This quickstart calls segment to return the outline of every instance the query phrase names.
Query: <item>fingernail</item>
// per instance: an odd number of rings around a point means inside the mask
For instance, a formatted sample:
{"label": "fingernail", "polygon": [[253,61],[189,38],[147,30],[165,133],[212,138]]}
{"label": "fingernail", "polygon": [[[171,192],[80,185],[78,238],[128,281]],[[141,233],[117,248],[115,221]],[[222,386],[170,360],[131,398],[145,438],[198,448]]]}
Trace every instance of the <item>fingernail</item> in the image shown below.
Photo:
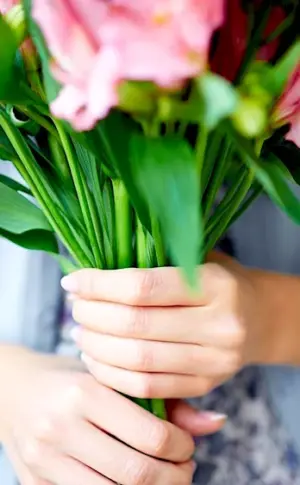
{"label": "fingernail", "polygon": [[76,278],[73,274],[65,276],[61,280],[61,285],[64,290],[70,293],[77,293],[78,288],[77,287]]}
{"label": "fingernail", "polygon": [[71,339],[76,343],[78,343],[80,339],[80,336],[81,330],[79,326],[75,326],[71,329],[70,333]]}
{"label": "fingernail", "polygon": [[224,421],[226,420],[228,416],[225,414],[218,413],[214,412],[209,412],[202,412],[201,414],[203,418],[208,420],[217,422],[220,421]]}
{"label": "fingernail", "polygon": [[88,366],[92,365],[94,361],[91,357],[87,356],[85,353],[82,353],[80,357],[83,362]]}
{"label": "fingernail", "polygon": [[193,461],[193,474],[194,474],[197,468],[197,462],[195,461]]}

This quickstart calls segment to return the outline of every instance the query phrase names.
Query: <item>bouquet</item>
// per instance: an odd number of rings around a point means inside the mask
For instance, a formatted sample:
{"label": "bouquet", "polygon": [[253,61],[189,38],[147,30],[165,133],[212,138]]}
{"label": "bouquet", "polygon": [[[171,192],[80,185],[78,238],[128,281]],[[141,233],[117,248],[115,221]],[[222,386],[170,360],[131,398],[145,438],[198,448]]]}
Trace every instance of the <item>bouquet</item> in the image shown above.
{"label": "bouquet", "polygon": [[[292,185],[300,182],[300,42],[298,38],[300,11],[298,0],[110,0],[0,0],[0,158],[13,163],[25,183],[0,175],[0,235],[27,249],[46,251],[58,260],[65,274],[80,268],[108,269],[173,265],[181,268],[182,276],[193,292],[196,285],[196,270],[234,222],[261,193],[265,193],[296,222],[300,223],[300,202],[293,193]],[[161,418],[166,418],[163,401],[139,399],[139,404]],[[69,257],[63,256],[62,247],[66,249]]]}

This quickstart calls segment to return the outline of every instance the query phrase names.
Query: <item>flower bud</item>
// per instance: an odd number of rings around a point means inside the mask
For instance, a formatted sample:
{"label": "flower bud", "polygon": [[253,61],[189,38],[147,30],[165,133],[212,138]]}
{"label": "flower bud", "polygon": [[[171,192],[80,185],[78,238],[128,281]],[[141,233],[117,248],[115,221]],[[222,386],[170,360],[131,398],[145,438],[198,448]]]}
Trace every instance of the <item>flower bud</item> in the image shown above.
{"label": "flower bud", "polygon": [[22,44],[26,37],[27,33],[25,15],[24,10],[22,4],[15,5],[4,14],[4,18],[11,29],[15,35],[18,47]]}
{"label": "flower bud", "polygon": [[11,0],[9,3],[10,8],[7,8],[7,4],[5,4],[6,8],[2,5],[0,0],[0,13],[2,10],[5,20],[15,35],[17,45],[19,48],[22,56],[26,71],[36,71],[39,66],[36,50],[33,43],[29,37],[28,39],[28,34],[26,21],[25,14],[22,2],[18,2],[17,0]]}
{"label": "flower bud", "polygon": [[119,101],[118,106],[126,112],[136,114],[151,115],[155,111],[156,105],[156,101],[157,91],[155,86],[149,83],[123,82],[119,85],[118,92]]}
{"label": "flower bud", "polygon": [[236,111],[232,116],[232,120],[235,127],[242,135],[248,138],[253,138],[257,137],[263,133],[266,129],[267,125],[267,114],[265,108],[256,101],[250,98],[241,98],[238,106]]}

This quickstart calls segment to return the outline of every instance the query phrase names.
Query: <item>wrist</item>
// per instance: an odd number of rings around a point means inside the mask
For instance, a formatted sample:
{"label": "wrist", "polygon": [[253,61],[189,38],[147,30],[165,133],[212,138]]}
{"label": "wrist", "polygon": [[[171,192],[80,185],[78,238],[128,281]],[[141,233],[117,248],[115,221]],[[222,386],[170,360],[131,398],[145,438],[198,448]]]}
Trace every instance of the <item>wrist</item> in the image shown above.
{"label": "wrist", "polygon": [[300,279],[296,277],[257,270],[248,270],[255,296],[253,318],[249,325],[249,348],[248,363],[252,364],[287,365],[300,365]]}

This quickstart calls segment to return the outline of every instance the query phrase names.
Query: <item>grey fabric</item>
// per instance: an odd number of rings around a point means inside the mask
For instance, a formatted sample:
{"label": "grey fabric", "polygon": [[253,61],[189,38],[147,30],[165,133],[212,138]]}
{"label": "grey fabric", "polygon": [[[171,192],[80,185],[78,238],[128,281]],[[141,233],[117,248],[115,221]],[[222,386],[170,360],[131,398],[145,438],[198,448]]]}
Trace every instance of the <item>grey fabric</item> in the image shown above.
{"label": "grey fabric", "polygon": [[[0,238],[0,304],[1,308],[0,327],[0,341],[28,346],[43,352],[53,352],[57,341],[57,328],[56,324],[58,309],[60,302],[60,288],[59,284],[60,272],[56,262],[44,253],[26,251]],[[0,485],[15,485],[14,475],[0,447]],[[1,163],[1,172],[15,176],[13,169],[8,165]]]}
{"label": "grey fabric", "polygon": [[[300,227],[295,224],[266,197],[261,197],[235,225],[231,232],[235,247],[236,255],[241,262],[249,266],[286,273],[300,275]],[[300,451],[300,421],[299,414],[300,392],[300,369],[287,367],[268,367],[262,369],[266,385],[271,395],[271,399],[284,425]],[[300,187],[293,187],[294,192],[300,197]]]}

